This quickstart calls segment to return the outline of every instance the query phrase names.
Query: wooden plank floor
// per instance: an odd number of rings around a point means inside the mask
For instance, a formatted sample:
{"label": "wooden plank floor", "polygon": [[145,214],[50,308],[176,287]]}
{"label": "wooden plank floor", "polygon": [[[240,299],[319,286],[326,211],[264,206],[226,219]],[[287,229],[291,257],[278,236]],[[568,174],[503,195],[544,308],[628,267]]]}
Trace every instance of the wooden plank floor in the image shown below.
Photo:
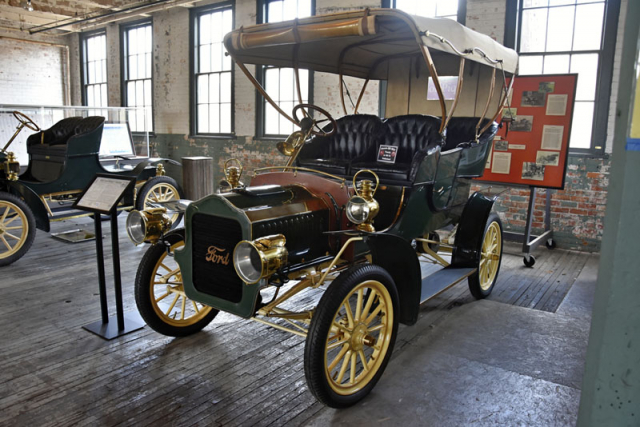
{"label": "wooden plank floor", "polygon": [[[19,262],[0,270],[0,425],[226,425],[301,425],[322,408],[307,390],[303,368],[304,339],[252,322],[221,313],[202,333],[180,339],[164,337],[146,328],[109,343],[83,330],[81,326],[100,319],[94,248],[94,243],[64,244],[39,231],[33,249]],[[589,256],[576,252],[539,250],[535,269],[526,269],[516,246],[507,245],[499,280],[491,300],[554,312],[562,301]],[[425,304],[419,315],[433,325],[443,320],[450,308],[473,301],[464,282]],[[147,246],[133,247],[124,234],[124,221],[121,217],[122,270],[125,311],[135,311],[132,285],[138,263]],[[401,327],[393,357],[400,355],[419,331],[410,327]],[[85,219],[54,224],[53,232],[82,227],[92,230],[92,222]],[[297,307],[313,305],[321,295],[320,290],[308,290],[296,300]],[[107,262],[108,298],[113,316],[112,267]],[[106,252],[110,255],[110,237],[104,239]]]}

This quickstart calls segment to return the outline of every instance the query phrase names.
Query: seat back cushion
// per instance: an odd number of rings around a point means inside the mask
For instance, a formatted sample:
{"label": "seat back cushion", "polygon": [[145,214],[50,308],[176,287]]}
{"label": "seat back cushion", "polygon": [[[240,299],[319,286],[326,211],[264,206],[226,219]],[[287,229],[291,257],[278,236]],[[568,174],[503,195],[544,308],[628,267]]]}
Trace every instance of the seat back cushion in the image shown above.
{"label": "seat back cushion", "polygon": [[333,159],[350,160],[360,156],[368,149],[376,144],[376,140],[381,132],[382,124],[381,120],[377,116],[371,115],[359,114],[353,115],[345,116],[337,120],[337,128],[335,133],[330,136],[317,136],[308,144],[303,148],[300,154],[300,160],[312,158]]}
{"label": "seat back cushion", "polygon": [[442,139],[439,133],[441,121],[438,117],[414,114],[394,117],[386,120],[385,125],[384,139],[380,140],[380,144],[397,146],[398,150],[396,159],[396,163],[411,163],[415,154],[420,151],[425,151],[442,143]]}
{"label": "seat back cushion", "polygon": [[[479,119],[472,117],[452,117],[448,124],[446,131],[446,142],[441,151],[447,151],[455,148],[461,143],[475,141],[475,136],[476,126]],[[493,123],[479,138],[479,142],[485,142],[485,141],[493,138],[498,129],[497,124]],[[489,119],[483,119],[479,129],[482,129],[489,121]]]}
{"label": "seat back cushion", "polygon": [[76,125],[75,130],[75,136],[83,135],[92,131],[96,129],[100,126],[105,122],[105,118],[101,116],[90,116],[83,119]]}
{"label": "seat back cushion", "polygon": [[[27,146],[29,147],[33,145],[43,144],[56,145],[66,144],[68,139],[75,134],[76,127],[83,119],[80,117],[70,117],[59,121],[50,128],[41,132],[29,136],[27,140]],[[44,138],[40,135],[44,132]]]}

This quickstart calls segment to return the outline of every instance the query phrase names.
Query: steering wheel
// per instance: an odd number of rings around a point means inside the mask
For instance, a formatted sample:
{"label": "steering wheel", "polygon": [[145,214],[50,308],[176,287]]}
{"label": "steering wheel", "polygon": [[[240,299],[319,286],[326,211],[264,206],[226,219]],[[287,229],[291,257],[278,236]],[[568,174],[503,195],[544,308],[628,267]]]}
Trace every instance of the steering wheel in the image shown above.
{"label": "steering wheel", "polygon": [[[337,128],[337,124],[334,118],[325,110],[313,104],[297,104],[293,110],[293,117],[297,124],[304,130],[311,129],[311,134],[318,136],[330,136],[336,133]],[[322,114],[326,118],[319,120],[315,120],[310,119],[306,113],[302,119],[298,118],[298,111],[303,109],[314,110]],[[332,126],[330,131],[328,132],[319,126],[319,123],[329,122]],[[307,123],[311,120],[311,124]],[[312,128],[318,129],[316,131]]]}
{"label": "steering wheel", "polygon": [[36,132],[40,131],[40,129],[36,123],[30,118],[24,114],[18,111],[13,111],[12,113],[13,115],[18,121],[29,129]]}

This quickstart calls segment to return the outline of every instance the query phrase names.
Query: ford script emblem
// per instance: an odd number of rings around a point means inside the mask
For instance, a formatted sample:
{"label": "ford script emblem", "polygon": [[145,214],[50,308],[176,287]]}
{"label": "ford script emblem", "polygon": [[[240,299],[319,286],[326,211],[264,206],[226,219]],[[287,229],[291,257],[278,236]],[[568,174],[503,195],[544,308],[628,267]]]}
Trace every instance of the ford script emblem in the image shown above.
{"label": "ford script emblem", "polygon": [[206,260],[211,262],[215,264],[219,264],[228,265],[229,263],[230,254],[228,252],[223,255],[224,252],[226,252],[226,249],[222,249],[215,246],[209,246],[207,253]]}

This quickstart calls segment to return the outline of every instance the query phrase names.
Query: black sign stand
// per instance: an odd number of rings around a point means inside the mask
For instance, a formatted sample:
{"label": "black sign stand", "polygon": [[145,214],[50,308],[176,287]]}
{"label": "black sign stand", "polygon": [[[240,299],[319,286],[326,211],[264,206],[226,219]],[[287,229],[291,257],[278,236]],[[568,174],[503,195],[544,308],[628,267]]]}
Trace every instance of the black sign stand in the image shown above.
{"label": "black sign stand", "polygon": [[[101,313],[101,320],[83,326],[83,328],[105,339],[110,340],[142,328],[146,325],[137,312],[124,314],[123,306],[117,214],[117,206],[127,190],[131,189],[135,183],[135,178],[116,175],[98,174],[76,201],[73,207],[77,209],[93,212],[94,216],[96,240],[96,247]],[[101,215],[110,215],[111,225],[112,251],[114,274],[114,282],[116,305],[116,322],[110,322],[108,314],[108,305],[106,291],[106,284]],[[95,196],[100,196],[98,200]]]}

